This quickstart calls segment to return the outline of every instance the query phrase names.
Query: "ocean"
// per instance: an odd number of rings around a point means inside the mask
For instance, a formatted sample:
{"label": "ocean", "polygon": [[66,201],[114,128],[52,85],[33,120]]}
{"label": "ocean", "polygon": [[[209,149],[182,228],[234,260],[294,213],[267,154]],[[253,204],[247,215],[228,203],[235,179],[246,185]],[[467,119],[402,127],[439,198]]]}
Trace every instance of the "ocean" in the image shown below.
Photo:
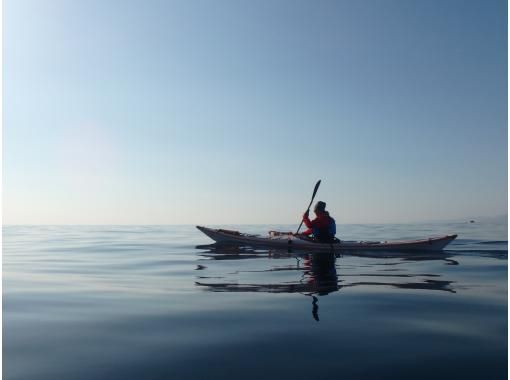
{"label": "ocean", "polygon": [[[345,240],[383,240],[426,237],[456,232],[460,236],[442,253],[311,254],[243,247],[220,248],[192,226],[3,226],[3,378],[7,380],[112,379],[417,379],[502,379],[507,377],[508,307],[507,222],[470,222],[397,225],[338,225],[338,235]],[[296,225],[237,225],[224,227],[262,234],[269,230],[294,230]]]}

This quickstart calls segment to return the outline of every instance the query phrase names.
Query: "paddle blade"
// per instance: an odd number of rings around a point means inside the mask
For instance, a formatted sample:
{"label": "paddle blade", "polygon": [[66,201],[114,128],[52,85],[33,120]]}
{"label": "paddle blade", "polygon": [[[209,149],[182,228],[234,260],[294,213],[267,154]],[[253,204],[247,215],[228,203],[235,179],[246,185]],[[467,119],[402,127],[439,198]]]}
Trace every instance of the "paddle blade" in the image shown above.
{"label": "paddle blade", "polygon": [[312,201],[315,196],[321,183],[321,180],[319,180],[316,184],[313,192],[312,199]]}

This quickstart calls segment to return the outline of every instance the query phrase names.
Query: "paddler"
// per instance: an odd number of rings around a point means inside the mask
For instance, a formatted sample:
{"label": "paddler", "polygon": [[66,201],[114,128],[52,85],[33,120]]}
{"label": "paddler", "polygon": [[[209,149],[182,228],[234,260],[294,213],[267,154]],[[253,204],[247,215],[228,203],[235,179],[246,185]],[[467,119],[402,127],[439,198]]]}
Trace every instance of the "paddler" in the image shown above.
{"label": "paddler", "polygon": [[327,243],[335,241],[336,228],[336,224],[334,219],[330,216],[328,211],[326,211],[326,203],[322,201],[318,201],[314,208],[314,212],[317,217],[313,220],[309,220],[309,211],[306,211],[303,215],[303,222],[309,229],[302,233],[307,236],[312,235],[315,240],[322,243]]}

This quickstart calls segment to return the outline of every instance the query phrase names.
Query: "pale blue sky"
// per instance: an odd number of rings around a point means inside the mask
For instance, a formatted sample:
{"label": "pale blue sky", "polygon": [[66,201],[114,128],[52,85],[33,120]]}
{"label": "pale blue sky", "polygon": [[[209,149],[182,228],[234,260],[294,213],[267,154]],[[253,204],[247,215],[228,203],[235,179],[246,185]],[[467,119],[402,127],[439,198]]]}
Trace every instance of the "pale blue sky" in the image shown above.
{"label": "pale blue sky", "polygon": [[505,214],[507,207],[507,1],[465,0],[208,1],[4,0],[4,28],[3,221],[7,224],[141,224],[298,223],[317,179],[323,179],[317,198],[324,200],[339,223],[404,222]]}

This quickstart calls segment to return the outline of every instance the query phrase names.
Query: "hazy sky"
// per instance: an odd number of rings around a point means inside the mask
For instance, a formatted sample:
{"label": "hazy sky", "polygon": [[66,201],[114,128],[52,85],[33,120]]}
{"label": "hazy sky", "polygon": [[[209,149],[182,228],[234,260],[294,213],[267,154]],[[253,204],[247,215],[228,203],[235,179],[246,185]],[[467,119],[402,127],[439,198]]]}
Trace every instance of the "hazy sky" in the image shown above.
{"label": "hazy sky", "polygon": [[4,0],[3,222],[7,224],[135,224],[298,223],[318,178],[323,180],[317,199],[324,200],[339,223],[398,222],[461,218],[507,213],[507,3],[502,0],[337,0],[135,1],[117,0]]}

